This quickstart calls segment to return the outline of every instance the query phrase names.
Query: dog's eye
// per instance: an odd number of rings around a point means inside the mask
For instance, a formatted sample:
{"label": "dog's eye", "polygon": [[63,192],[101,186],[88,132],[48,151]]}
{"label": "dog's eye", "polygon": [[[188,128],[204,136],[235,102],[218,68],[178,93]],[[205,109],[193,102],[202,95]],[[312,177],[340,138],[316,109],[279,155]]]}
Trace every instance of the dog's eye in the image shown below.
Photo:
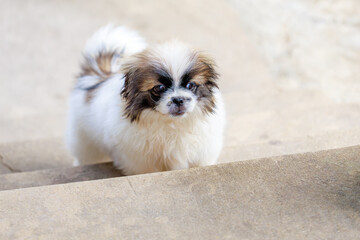
{"label": "dog's eye", "polygon": [[162,84],[155,86],[153,89],[154,92],[159,94],[160,93],[164,92],[166,89],[167,88],[163,85]]}
{"label": "dog's eye", "polygon": [[189,82],[188,84],[187,82],[186,88],[192,91],[194,91],[196,88],[196,84],[193,82]]}

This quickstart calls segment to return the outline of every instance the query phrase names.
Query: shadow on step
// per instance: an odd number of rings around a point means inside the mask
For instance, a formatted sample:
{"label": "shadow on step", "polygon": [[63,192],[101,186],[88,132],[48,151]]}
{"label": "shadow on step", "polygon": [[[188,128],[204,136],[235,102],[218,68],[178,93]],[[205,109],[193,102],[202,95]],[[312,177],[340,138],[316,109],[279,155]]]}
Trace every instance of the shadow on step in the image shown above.
{"label": "shadow on step", "polygon": [[124,176],[120,170],[115,169],[111,163],[103,163],[101,164],[89,165],[70,168],[51,169],[35,171],[31,172],[15,173],[7,174],[0,175],[0,191],[4,190],[8,190],[22,188],[35,187],[47,185],[62,184],[67,183],[93,180],[109,178]]}

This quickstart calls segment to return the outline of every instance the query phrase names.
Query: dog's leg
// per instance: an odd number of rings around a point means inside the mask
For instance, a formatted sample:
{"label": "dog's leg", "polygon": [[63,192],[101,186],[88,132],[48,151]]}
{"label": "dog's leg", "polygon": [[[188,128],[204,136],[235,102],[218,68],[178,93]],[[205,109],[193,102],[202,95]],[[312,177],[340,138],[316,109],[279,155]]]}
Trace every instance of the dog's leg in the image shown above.
{"label": "dog's leg", "polygon": [[69,148],[75,157],[73,164],[73,166],[85,165],[98,163],[110,161],[110,160],[106,155],[84,132],[78,131],[73,131],[71,134],[70,138],[68,141]]}
{"label": "dog's leg", "polygon": [[170,165],[169,169],[166,170],[178,170],[185,169],[189,168],[189,163],[187,162],[177,162],[170,164]]}

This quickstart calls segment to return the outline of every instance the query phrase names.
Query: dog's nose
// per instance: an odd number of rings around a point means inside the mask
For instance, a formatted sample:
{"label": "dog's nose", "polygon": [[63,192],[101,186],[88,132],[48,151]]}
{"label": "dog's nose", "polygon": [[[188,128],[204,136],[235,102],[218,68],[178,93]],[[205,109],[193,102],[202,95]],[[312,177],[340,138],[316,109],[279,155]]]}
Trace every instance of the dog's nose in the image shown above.
{"label": "dog's nose", "polygon": [[182,97],[172,97],[172,102],[178,106],[182,105],[184,102],[184,98]]}

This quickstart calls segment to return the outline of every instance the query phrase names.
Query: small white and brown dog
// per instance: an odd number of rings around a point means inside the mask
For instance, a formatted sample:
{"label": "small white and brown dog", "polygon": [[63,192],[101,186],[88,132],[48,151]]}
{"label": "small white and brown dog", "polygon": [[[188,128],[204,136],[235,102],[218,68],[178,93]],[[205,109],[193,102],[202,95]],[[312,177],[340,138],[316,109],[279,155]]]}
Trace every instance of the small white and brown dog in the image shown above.
{"label": "small white and brown dog", "polygon": [[82,69],[70,98],[67,134],[67,146],[76,159],[73,165],[97,163],[112,160],[115,166],[128,175],[178,169],[215,164],[222,148],[225,117],[223,101],[217,85],[218,76],[213,61],[201,52],[196,51],[177,41],[173,41],[149,47],[137,33],[124,27],[115,27],[109,25],[100,29],[88,41],[85,47]]}

